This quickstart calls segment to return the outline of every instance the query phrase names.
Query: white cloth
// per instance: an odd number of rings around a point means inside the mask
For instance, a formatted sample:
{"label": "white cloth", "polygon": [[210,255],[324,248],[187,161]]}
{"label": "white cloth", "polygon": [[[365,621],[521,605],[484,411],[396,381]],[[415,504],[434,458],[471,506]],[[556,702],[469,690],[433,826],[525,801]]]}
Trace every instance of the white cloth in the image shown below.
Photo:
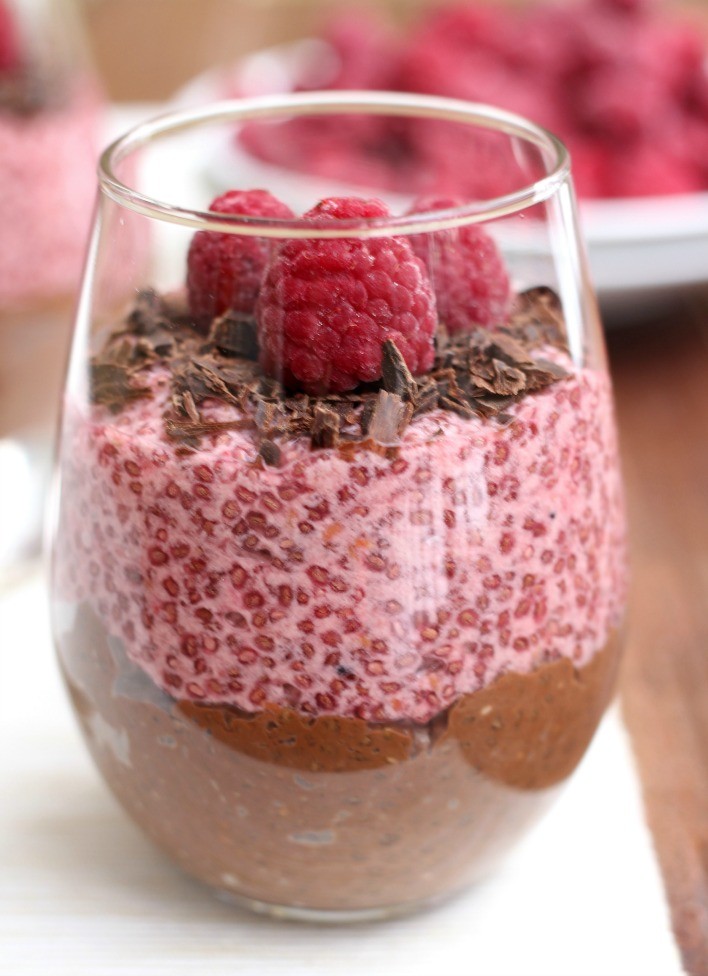
{"label": "white cloth", "polygon": [[187,879],[144,839],[111,797],[93,769],[70,712],[50,647],[46,592],[38,574],[0,598],[0,940],[0,975],[5,976],[374,976],[671,976],[684,973],[670,928],[668,912],[649,833],[644,822],[638,781],[618,711],[608,714],[583,764],[557,803],[493,879],[451,902],[421,915],[386,923],[333,928],[270,921],[217,902],[208,891]]}

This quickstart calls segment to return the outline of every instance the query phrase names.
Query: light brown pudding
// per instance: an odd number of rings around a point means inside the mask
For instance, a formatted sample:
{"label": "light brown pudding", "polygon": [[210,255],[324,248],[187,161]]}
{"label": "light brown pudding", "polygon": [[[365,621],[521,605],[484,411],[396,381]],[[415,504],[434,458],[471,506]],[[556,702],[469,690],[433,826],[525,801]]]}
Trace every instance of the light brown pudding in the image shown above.
{"label": "light brown pudding", "polygon": [[270,707],[249,715],[232,706],[205,705],[170,698],[125,657],[120,642],[111,637],[88,606],[79,607],[71,627],[59,637],[60,655],[74,703],[95,761],[118,798],[147,834],[188,872],[212,886],[260,903],[333,911],[413,906],[456,890],[483,876],[545,806],[582,757],[611,694],[619,656],[616,634],[582,669],[565,658],[542,664],[528,674],[505,673],[483,689],[463,696],[430,723],[372,724],[353,718],[330,716],[310,717],[286,708]]}

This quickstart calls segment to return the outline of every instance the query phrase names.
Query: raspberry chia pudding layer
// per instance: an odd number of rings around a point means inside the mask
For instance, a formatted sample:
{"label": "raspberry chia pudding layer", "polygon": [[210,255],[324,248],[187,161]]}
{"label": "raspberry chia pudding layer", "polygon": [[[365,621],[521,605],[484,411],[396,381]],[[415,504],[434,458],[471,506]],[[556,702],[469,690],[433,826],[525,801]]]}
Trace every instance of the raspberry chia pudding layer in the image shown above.
{"label": "raspberry chia pudding layer", "polygon": [[[423,256],[405,239],[289,241],[262,255],[262,277],[257,289],[208,288],[216,303],[207,308],[200,285],[227,248],[230,268],[257,263],[253,244],[197,236],[191,248],[187,298],[146,292],[93,356],[88,404],[71,397],[65,407],[61,513],[54,565],[58,638],[67,679],[97,762],[129,811],[191,874],[244,898],[346,911],[376,904],[424,901],[480,875],[575,767],[595,730],[612,688],[625,593],[624,520],[609,382],[605,372],[574,364],[565,346],[562,313],[554,292],[540,287],[513,297],[498,255],[483,241],[478,276],[496,267],[504,279],[473,291],[481,322],[485,293],[494,297],[495,321],[463,327],[464,305],[448,310],[455,330],[445,331]],[[377,215],[377,202],[326,201],[312,212],[319,219]],[[349,331],[338,328],[335,315],[349,315]]]}

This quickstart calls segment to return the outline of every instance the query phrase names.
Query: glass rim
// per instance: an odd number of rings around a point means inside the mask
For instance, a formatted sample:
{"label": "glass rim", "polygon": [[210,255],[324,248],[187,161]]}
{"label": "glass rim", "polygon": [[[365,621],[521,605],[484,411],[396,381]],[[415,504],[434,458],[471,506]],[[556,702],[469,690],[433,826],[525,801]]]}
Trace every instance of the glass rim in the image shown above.
{"label": "glass rim", "polygon": [[[348,237],[368,238],[443,230],[511,215],[549,199],[570,177],[570,159],[566,147],[556,135],[520,115],[485,104],[435,96],[392,92],[347,90],[280,94],[219,101],[202,106],[164,113],[132,128],[108,145],[99,158],[98,177],[100,190],[117,203],[145,216],[190,227],[255,237],[329,239]],[[116,165],[134,152],[156,140],[196,126],[219,122],[237,122],[283,116],[324,115],[337,112],[347,114],[366,113],[424,118],[470,124],[525,140],[548,154],[547,173],[537,180],[509,193],[484,200],[471,201],[455,207],[410,214],[336,221],[336,225],[317,225],[300,217],[290,219],[254,217],[181,207],[143,193],[119,179],[115,172]]]}

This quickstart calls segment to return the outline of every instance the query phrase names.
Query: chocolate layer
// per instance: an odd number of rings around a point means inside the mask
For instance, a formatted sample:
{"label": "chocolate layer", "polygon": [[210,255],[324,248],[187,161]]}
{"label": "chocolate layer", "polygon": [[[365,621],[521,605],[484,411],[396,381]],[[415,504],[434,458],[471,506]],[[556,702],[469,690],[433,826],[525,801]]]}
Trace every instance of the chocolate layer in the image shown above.
{"label": "chocolate layer", "polygon": [[554,790],[574,769],[586,749],[610,696],[619,654],[616,636],[583,668],[576,670],[567,659],[545,664],[526,675],[507,673],[482,690],[462,697],[428,725],[375,725],[351,718],[306,716],[291,709],[271,707],[250,716],[234,708],[175,701],[157,689],[141,670],[132,665],[89,608],[80,607],[71,629],[59,638],[62,663],[86,738],[96,761],[114,792],[143,829],[190,873],[209,884],[263,902],[339,911],[422,902],[459,888],[482,875],[545,807]]}

